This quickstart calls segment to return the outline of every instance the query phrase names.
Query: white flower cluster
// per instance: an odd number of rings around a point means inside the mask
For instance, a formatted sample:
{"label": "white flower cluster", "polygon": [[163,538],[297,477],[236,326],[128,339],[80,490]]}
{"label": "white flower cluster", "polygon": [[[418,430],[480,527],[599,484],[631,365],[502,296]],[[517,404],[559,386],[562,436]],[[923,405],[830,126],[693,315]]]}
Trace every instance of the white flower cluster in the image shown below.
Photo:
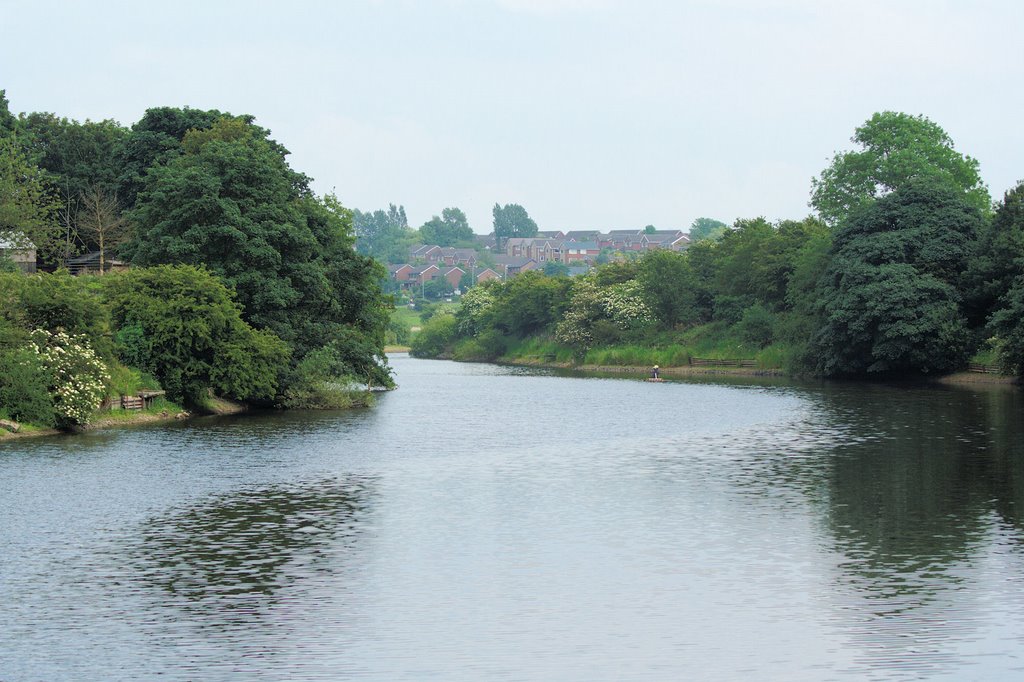
{"label": "white flower cluster", "polygon": [[608,287],[604,292],[601,300],[606,316],[623,329],[631,329],[647,325],[654,321],[654,315],[643,299],[642,287],[636,279],[625,282]]}
{"label": "white flower cluster", "polygon": [[460,306],[456,316],[458,323],[458,333],[463,336],[472,336],[480,331],[480,323],[483,317],[490,309],[495,302],[495,298],[489,286],[478,285],[471,288],[462,296]]}
{"label": "white flower cluster", "polygon": [[50,377],[50,393],[58,419],[62,425],[86,424],[102,400],[109,377],[105,366],[90,346],[86,337],[81,335],[70,335],[62,331],[53,333],[42,329],[33,331],[30,347],[38,356],[42,365]]}
{"label": "white flower cluster", "polygon": [[643,299],[640,283],[634,280],[601,288],[592,277],[582,277],[574,282],[571,304],[562,321],[556,328],[556,341],[580,349],[589,349],[594,341],[591,328],[594,322],[603,319],[609,320],[622,330],[636,329],[654,321],[654,315]]}

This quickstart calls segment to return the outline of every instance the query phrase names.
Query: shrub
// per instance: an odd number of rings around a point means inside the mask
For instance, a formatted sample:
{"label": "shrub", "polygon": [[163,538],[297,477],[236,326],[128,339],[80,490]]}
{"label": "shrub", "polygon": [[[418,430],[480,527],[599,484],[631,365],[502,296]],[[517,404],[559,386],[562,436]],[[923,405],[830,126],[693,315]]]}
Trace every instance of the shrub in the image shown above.
{"label": "shrub", "polygon": [[754,304],[745,309],[740,320],[736,326],[736,330],[743,342],[753,345],[760,349],[769,346],[773,341],[774,337],[775,315],[761,304]]}
{"label": "shrub", "polygon": [[442,313],[431,317],[412,341],[411,354],[416,357],[437,357],[443,353],[448,345],[455,337],[457,329],[457,322],[453,315]]}
{"label": "shrub", "polygon": [[0,353],[0,412],[4,412],[12,419],[46,427],[56,426],[56,416],[50,394],[48,374],[38,353],[29,347],[25,346]]}
{"label": "shrub", "polygon": [[277,388],[279,370],[287,364],[290,352],[285,343],[269,332],[254,330],[242,320],[239,306],[234,302],[231,290],[209,271],[191,266],[158,266],[105,277],[104,288],[112,309],[118,347],[122,360],[129,361],[158,378],[173,401],[197,403],[210,387],[223,395],[242,400],[273,398]]}
{"label": "shrub", "polygon": [[45,374],[49,380],[49,389],[56,425],[62,428],[86,424],[101,403],[110,377],[104,364],[89,345],[88,340],[84,335],[70,335],[64,332],[51,333],[45,330],[35,330],[31,335],[29,347],[37,356]]}

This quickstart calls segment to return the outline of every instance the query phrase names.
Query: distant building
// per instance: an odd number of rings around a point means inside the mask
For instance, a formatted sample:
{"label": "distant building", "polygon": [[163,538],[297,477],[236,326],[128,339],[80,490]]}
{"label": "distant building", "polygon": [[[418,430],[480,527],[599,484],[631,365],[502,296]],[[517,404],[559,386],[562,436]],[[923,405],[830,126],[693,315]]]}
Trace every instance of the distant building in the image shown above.
{"label": "distant building", "polygon": [[8,235],[0,235],[0,255],[5,256],[13,262],[23,271],[27,273],[34,273],[37,269],[37,250],[34,244],[22,235],[18,234],[10,234]]}
{"label": "distant building", "polygon": [[[77,275],[93,273],[99,273],[101,268],[99,251],[95,251],[65,261],[65,266],[72,275]],[[103,260],[103,272],[120,271],[128,269],[128,264],[119,260],[111,258],[109,254],[105,254]]]}

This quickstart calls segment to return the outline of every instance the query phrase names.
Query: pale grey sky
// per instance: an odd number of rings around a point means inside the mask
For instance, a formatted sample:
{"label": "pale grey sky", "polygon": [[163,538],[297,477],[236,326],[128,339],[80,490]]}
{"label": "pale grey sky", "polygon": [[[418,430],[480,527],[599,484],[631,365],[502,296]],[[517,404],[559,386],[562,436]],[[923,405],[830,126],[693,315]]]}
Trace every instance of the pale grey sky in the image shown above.
{"label": "pale grey sky", "polygon": [[477,233],[490,231],[493,203],[521,203],[543,229],[608,229],[634,227],[686,228],[697,216],[795,218],[806,216],[810,183],[836,150],[848,148],[853,129],[879,110],[924,114],[949,131],[959,150],[976,157],[994,198],[1024,177],[1024,40],[1024,4],[1016,0],[859,0],[851,3],[822,0],[353,0],[306,2],[189,0],[164,3],[1,0],[0,82],[15,111],[49,111],[78,120],[111,118],[130,125],[150,106],[188,106],[254,114],[292,153],[292,166],[314,177],[317,191],[335,190],[345,205],[366,210],[403,203],[414,227],[449,205],[463,208]]}

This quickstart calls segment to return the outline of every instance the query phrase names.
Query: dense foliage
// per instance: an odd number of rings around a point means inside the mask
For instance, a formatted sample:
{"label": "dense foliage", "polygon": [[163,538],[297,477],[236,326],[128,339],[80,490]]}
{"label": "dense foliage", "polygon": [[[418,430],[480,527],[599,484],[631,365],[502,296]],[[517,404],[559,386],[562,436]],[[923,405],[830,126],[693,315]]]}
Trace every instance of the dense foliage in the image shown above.
{"label": "dense foliage", "polygon": [[[5,95],[0,91],[0,241],[15,248],[39,247],[39,263],[50,270],[78,252],[98,250],[101,265],[117,259],[131,263],[129,274],[75,278],[62,271],[25,277],[5,254],[0,252],[0,334],[0,368],[9,370],[0,384],[0,413],[47,425],[65,425],[59,404],[39,391],[44,382],[22,368],[38,365],[52,376],[42,345],[31,340],[45,333],[89,349],[114,377],[103,381],[108,392],[125,377],[154,376],[178,401],[201,402],[210,391],[227,397],[298,405],[296,387],[302,385],[307,396],[332,386],[331,404],[338,404],[336,386],[393,386],[382,351],[391,303],[379,287],[385,271],[374,259],[356,252],[352,214],[332,195],[318,197],[309,190],[309,178],[289,167],[286,149],[249,117],[187,108],[154,107],[129,129],[113,121],[77,122],[46,113],[10,114]],[[449,208],[442,217],[457,219],[462,212]]]}
{"label": "dense foliage", "polygon": [[812,205],[829,224],[837,224],[858,208],[902,187],[910,181],[927,179],[933,184],[961,193],[967,203],[980,211],[988,211],[990,198],[987,189],[980,177],[977,160],[956,151],[948,134],[939,126],[925,117],[893,112],[876,113],[856,131],[852,139],[862,149],[836,154],[832,162],[813,183]]}
{"label": "dense foliage", "polygon": [[221,395],[241,400],[269,400],[275,396],[280,370],[286,366],[289,354],[288,346],[269,331],[256,331],[242,320],[240,308],[228,287],[207,271],[189,266],[160,266],[135,270],[105,278],[105,292],[110,306],[119,356],[127,362],[154,375],[174,400],[198,403],[209,388]]}

